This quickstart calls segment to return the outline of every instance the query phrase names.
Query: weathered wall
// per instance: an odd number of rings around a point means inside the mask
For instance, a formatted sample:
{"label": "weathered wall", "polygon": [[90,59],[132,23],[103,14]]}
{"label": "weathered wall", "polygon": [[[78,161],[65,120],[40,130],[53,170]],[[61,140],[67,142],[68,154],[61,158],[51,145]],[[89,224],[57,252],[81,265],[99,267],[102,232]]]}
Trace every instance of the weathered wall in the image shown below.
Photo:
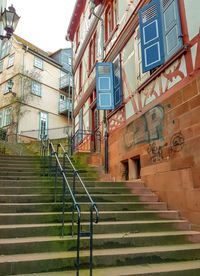
{"label": "weathered wall", "polygon": [[[123,178],[124,168],[121,162],[128,161],[137,156],[140,156],[141,164],[141,176],[148,186],[159,195],[160,199],[166,201],[171,208],[180,210],[182,215],[187,217],[192,223],[200,225],[200,143],[200,76],[194,79],[182,89],[177,91],[171,96],[155,106],[125,127],[115,131],[109,138],[109,149],[110,173],[119,180]],[[134,174],[129,171],[129,177]],[[118,153],[116,156],[116,149],[118,149]]]}

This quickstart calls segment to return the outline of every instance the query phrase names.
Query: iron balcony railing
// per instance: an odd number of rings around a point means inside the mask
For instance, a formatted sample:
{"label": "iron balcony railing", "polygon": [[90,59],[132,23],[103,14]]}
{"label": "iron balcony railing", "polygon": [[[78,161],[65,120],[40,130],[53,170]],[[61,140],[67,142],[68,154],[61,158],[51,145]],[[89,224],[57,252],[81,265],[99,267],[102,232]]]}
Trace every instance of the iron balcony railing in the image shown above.
{"label": "iron balcony railing", "polygon": [[73,80],[72,75],[68,74],[65,75],[60,78],[60,89],[62,89],[66,87],[73,87]]}
{"label": "iron balcony railing", "polygon": [[60,114],[70,112],[72,112],[72,101],[71,99],[67,99],[65,100],[60,100],[59,103],[59,112]]}
{"label": "iron balcony railing", "polygon": [[78,130],[72,137],[72,152],[101,152],[101,133],[99,130],[95,131],[85,130]]}

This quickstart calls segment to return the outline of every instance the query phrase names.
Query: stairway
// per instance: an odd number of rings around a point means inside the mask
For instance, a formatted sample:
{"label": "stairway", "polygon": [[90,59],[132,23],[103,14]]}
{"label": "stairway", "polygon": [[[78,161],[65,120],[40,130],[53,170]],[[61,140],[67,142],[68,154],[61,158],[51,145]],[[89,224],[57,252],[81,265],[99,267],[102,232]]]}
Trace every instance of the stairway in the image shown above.
{"label": "stairway", "polygon": [[[94,267],[93,276],[128,275],[196,275],[200,275],[200,232],[191,231],[188,221],[180,218],[177,211],[167,210],[166,204],[158,201],[157,196],[150,192],[141,181],[129,182],[102,182],[94,181],[94,177],[91,173],[80,168],[81,173],[90,192],[100,211],[100,222],[94,227]],[[71,214],[69,210],[71,206],[66,206],[65,222],[65,237],[61,238],[61,194],[57,198],[57,203],[53,203],[54,195],[54,185],[52,179],[41,176],[40,163],[37,157],[0,156],[0,275],[45,275],[54,276],[65,275],[70,276],[75,275],[76,239],[70,235],[71,231]],[[81,237],[81,267],[80,276],[89,275],[88,269],[89,247],[88,238]],[[86,200],[80,188],[77,188],[77,199],[81,201],[82,218],[83,222],[88,216]],[[87,231],[88,224],[84,221],[82,231]],[[61,193],[61,183],[57,190]]]}

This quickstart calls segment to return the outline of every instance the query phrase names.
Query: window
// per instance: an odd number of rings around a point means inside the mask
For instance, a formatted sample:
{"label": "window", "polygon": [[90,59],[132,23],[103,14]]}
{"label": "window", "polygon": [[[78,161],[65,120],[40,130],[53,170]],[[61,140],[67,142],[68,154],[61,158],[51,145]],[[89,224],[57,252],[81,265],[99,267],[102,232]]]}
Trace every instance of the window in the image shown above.
{"label": "window", "polygon": [[14,65],[14,54],[10,56],[9,55],[8,62],[7,68],[8,68]]}
{"label": "window", "polygon": [[32,92],[34,95],[41,96],[41,84],[35,81],[32,81]]}
{"label": "window", "polygon": [[64,96],[66,95],[60,94],[60,99],[61,101],[65,101],[66,97]]}
{"label": "window", "polygon": [[141,44],[140,31],[138,27],[135,32],[134,39],[135,37],[135,55],[136,73],[138,85],[142,84],[149,76],[151,74],[148,72],[143,73],[142,64],[141,46]]}
{"label": "window", "polygon": [[110,2],[108,6],[105,13],[105,41],[107,41],[111,35],[112,32],[114,27],[114,22],[113,7],[113,1]]}
{"label": "window", "polygon": [[3,71],[3,60],[1,60],[0,63],[0,73],[4,72]]}
{"label": "window", "polygon": [[42,112],[40,112],[39,128],[40,130],[40,137],[38,138],[46,138],[46,137],[48,133],[48,113]]}
{"label": "window", "polygon": [[80,26],[78,26],[75,37],[76,45],[76,51],[78,49],[80,42]]}
{"label": "window", "polygon": [[0,110],[0,127],[3,127],[3,110]]}
{"label": "window", "polygon": [[11,115],[12,117],[11,111],[12,111],[10,107],[5,109],[5,113],[4,118],[5,116],[4,121],[4,126],[6,126],[10,124],[11,124],[12,119]]}
{"label": "window", "polygon": [[41,58],[35,57],[34,58],[34,66],[40,69],[43,69],[43,60]]}
{"label": "window", "polygon": [[82,72],[83,74],[82,70],[83,72],[82,67],[82,61],[79,66],[79,94],[81,92],[82,88]]}
{"label": "window", "polygon": [[95,64],[96,62],[96,33],[95,33],[89,45],[89,71],[91,71],[91,70]]}
{"label": "window", "polygon": [[120,57],[117,57],[114,63],[97,63],[96,68],[96,81],[97,103],[97,109],[102,110],[113,110],[121,105],[122,101],[122,93],[121,74],[121,70]]}
{"label": "window", "polygon": [[11,47],[11,42],[8,40],[2,42],[3,44],[2,43],[1,54],[1,58],[3,58],[9,54]]}
{"label": "window", "polygon": [[70,57],[68,57],[68,63],[71,67],[72,64],[72,61]]}
{"label": "window", "polygon": [[142,63],[143,72],[146,72],[159,66],[172,57],[182,46],[182,38],[178,5],[178,0],[152,0],[149,4],[145,5],[139,12],[140,31],[141,37],[141,41]]}

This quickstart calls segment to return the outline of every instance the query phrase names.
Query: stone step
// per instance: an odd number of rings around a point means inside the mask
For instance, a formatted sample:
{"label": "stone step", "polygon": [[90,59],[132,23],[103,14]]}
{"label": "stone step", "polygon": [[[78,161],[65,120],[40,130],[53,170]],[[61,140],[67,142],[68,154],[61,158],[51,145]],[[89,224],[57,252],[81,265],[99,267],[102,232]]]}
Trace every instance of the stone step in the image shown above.
{"label": "stone step", "polygon": [[[32,186],[24,187],[16,186],[18,187],[12,186],[0,187],[0,194],[8,195],[11,194],[20,195],[32,193],[32,194],[37,193],[44,194],[50,194],[54,193],[55,188],[54,187],[54,183],[51,184],[53,185],[45,186]],[[130,192],[130,189],[125,187],[107,187],[103,188],[93,187],[86,186],[89,193],[94,194],[105,194],[103,193],[110,194],[122,194]],[[144,195],[155,195],[147,189],[145,188],[133,188],[131,192],[134,195],[139,195],[137,194]],[[84,191],[83,185],[82,187],[80,183],[79,182],[77,186],[76,184],[76,193],[83,193]],[[60,183],[57,187],[57,193],[61,194],[62,192],[62,184]]]}
{"label": "stone step", "polygon": [[[155,220],[133,221],[125,221],[105,222],[101,222],[97,224],[99,225],[94,224],[94,233],[99,234],[116,233],[127,232],[134,233],[143,232],[147,232],[174,231],[174,229],[183,230],[189,230],[189,223],[185,220],[167,220],[161,219],[163,220]],[[46,223],[44,224],[20,224],[4,225],[0,225],[0,237],[3,238],[30,237],[43,236],[52,236],[61,235],[61,223]],[[65,223],[65,235],[71,235],[71,231],[72,223]],[[81,224],[83,232],[88,232],[89,224],[85,222]],[[76,232],[76,223],[74,229]]]}
{"label": "stone step", "polygon": [[[109,211],[101,211],[100,214],[101,221],[108,221],[112,222],[112,221],[143,220],[158,220],[162,218],[171,220],[174,219],[176,220],[180,218],[178,212],[174,211]],[[0,224],[25,224],[46,223],[57,223],[62,222],[62,212],[53,212],[49,213],[11,213],[10,214],[6,213],[0,213]],[[81,212],[81,221],[89,221],[90,212]],[[72,212],[65,212],[65,222],[72,222]]]}
{"label": "stone step", "polygon": [[[162,202],[143,202],[145,203],[137,202],[118,202],[117,204],[114,202],[98,202],[97,205],[99,210],[102,211],[117,210],[122,211],[151,210],[167,210],[167,208],[166,203]],[[14,213],[25,212],[47,212],[60,211],[62,207],[62,203],[61,202],[53,203],[44,203],[38,202],[40,203],[0,203],[0,212],[7,213],[11,213],[16,212]],[[81,210],[83,211],[88,210],[88,204],[86,203],[81,203]],[[69,205],[65,207],[71,209]]]}
{"label": "stone step", "polygon": [[[36,175],[32,174],[34,175],[28,175],[24,174],[26,175],[8,175],[4,176],[0,175],[0,183],[2,179],[3,180],[39,180],[41,178],[42,180],[46,178],[45,176]],[[97,178],[92,176],[90,177],[82,177],[82,179],[84,182],[87,181],[95,181],[96,179]],[[72,181],[73,179],[72,177],[68,177],[69,181]],[[60,178],[61,180],[61,177]]]}
{"label": "stone step", "polygon": [[[0,187],[25,187],[40,186],[38,187],[45,186],[54,186],[54,178],[47,177],[43,177],[40,179],[26,179],[16,180],[0,179]],[[124,182],[107,182],[89,181],[87,180],[83,183],[87,186],[99,189],[104,188],[121,188],[126,188],[126,186],[124,184]],[[144,185],[142,186],[143,185],[139,186],[136,182],[136,185],[134,185],[134,188],[145,188]],[[61,186],[61,180],[59,183],[60,183]]]}
{"label": "stone step", "polygon": [[[123,201],[127,202],[140,201],[144,202],[145,201],[155,202],[158,201],[158,197],[156,195],[152,194],[130,195],[132,194],[91,194],[92,199],[96,202],[118,202]],[[14,194],[4,195],[0,194],[0,203],[24,203],[29,202],[29,203],[33,202],[37,203],[42,202],[54,202],[54,194],[41,194],[37,193],[39,194],[20,194],[18,195]],[[77,194],[76,197],[77,202],[83,202],[88,201],[88,196],[85,194]],[[62,196],[63,195],[59,194],[56,197],[58,202],[62,200]],[[65,197],[66,202],[70,202],[71,201],[71,197],[67,194],[66,199]]]}
{"label": "stone step", "polygon": [[[104,267],[120,265],[134,265],[138,264],[138,260],[140,260],[140,264],[155,264],[165,260],[169,262],[184,261],[200,260],[200,244],[182,244],[184,245],[179,245],[143,247],[134,247],[126,248],[93,250],[93,256],[95,267]],[[69,269],[74,269],[76,252],[49,252],[47,253],[21,254],[15,255],[0,256],[0,267],[1,275],[19,274],[36,272]],[[81,263],[82,268],[88,266],[89,256],[89,251],[80,251]]]}
{"label": "stone step", "polygon": [[[187,261],[183,262],[180,261],[176,262],[169,262],[156,264],[156,263],[136,265],[124,266],[119,266],[107,268],[101,268],[93,270],[93,275],[98,276],[120,276],[147,275],[152,276],[156,275],[169,276],[167,275],[174,276],[196,276],[200,275],[200,260],[191,261]],[[26,276],[75,276],[75,270],[71,271],[61,271],[42,273],[26,274]],[[88,270],[80,269],[80,276],[88,276]],[[20,276],[25,276],[24,274]]]}
{"label": "stone step", "polygon": [[[188,243],[200,242],[200,233],[193,231],[173,231],[171,232],[162,232],[136,233],[132,234],[130,233],[120,233],[104,234],[94,235],[93,244],[95,249],[108,248],[135,247],[151,246],[162,245],[170,245]],[[76,250],[76,237],[67,236],[67,237],[52,236],[48,237],[46,236],[44,237],[32,237],[22,238],[0,239],[0,255],[23,254],[27,253],[52,252],[57,252],[65,250],[68,251]],[[89,238],[81,238],[81,250],[85,250],[89,248]]]}

